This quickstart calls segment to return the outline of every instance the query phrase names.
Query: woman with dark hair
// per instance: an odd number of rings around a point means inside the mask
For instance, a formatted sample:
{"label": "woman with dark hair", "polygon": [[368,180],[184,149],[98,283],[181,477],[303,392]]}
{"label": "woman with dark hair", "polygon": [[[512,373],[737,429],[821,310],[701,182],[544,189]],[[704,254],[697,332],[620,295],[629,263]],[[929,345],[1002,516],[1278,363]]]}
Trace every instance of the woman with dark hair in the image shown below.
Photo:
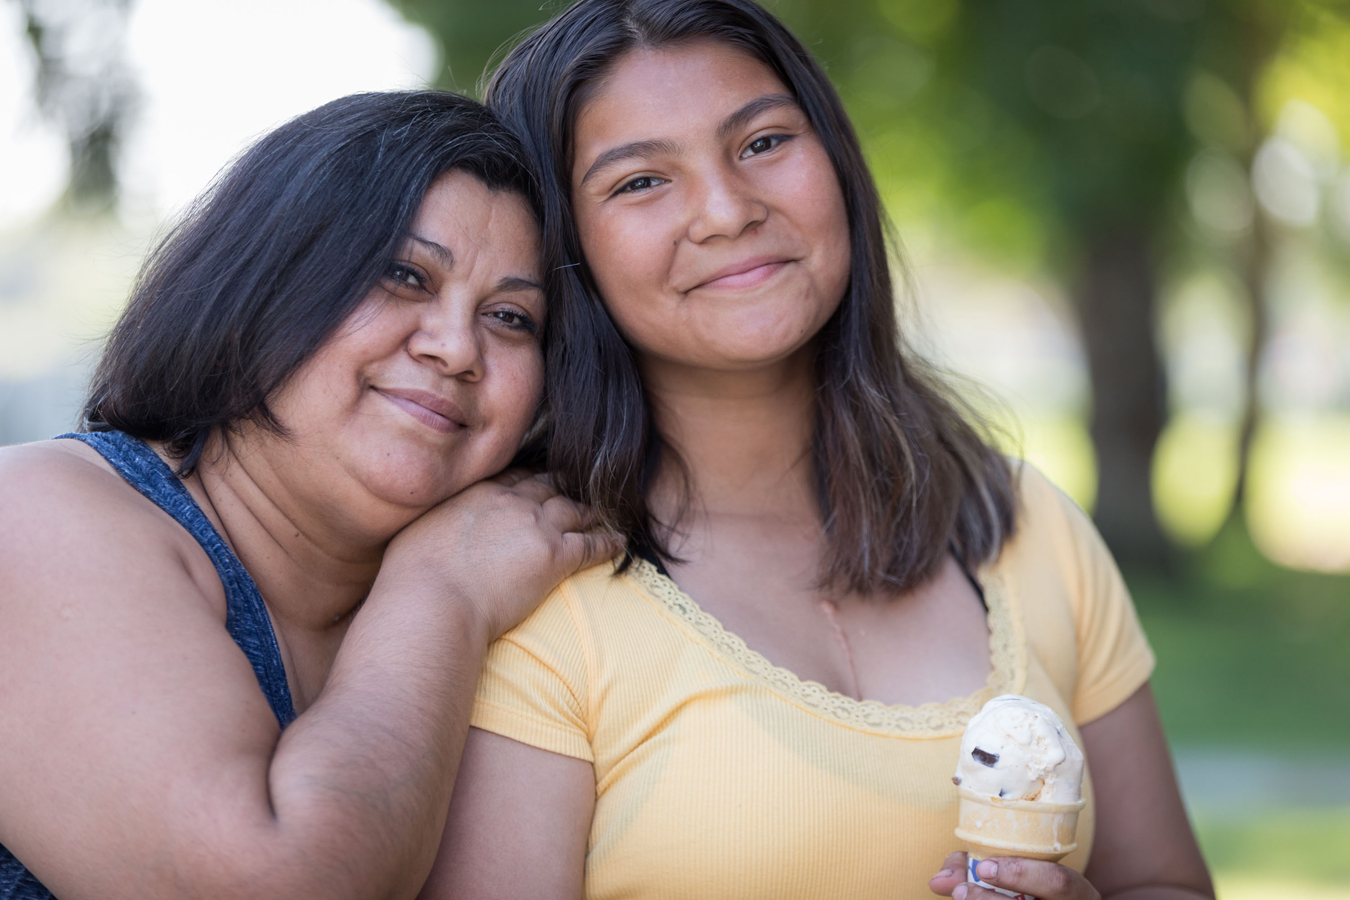
{"label": "woman with dark hair", "polygon": [[545,314],[532,181],[520,164],[521,147],[481,105],[447,93],[353,95],[296,118],[253,145],[154,253],[107,345],[85,412],[86,431],[0,453],[0,723],[0,898],[411,897],[421,886],[437,849],[485,647],[522,618],[565,574],[613,555],[613,543],[590,536],[582,509],[537,479],[515,474],[476,484],[509,464],[534,420],[543,385],[542,331]]}
{"label": "woman with dark hair", "polygon": [[1211,895],[1210,881],[1185,818],[1148,682],[1153,660],[1118,572],[1087,518],[1040,475],[994,451],[940,382],[901,349],[879,201],[850,122],[822,69],[780,23],[750,0],[581,0],[515,47],[492,78],[487,102],[520,136],[541,177],[545,267],[556,270],[546,443],[553,477],[630,541],[622,572],[605,566],[574,576],[489,651],[442,851],[424,897],[758,897],[995,896],[966,882],[964,854],[952,854],[958,795],[951,782],[964,723],[993,695],[1020,692],[1055,708],[1084,746],[1091,772],[1077,850],[1060,865],[1004,857],[980,865],[988,883],[1048,900]]}

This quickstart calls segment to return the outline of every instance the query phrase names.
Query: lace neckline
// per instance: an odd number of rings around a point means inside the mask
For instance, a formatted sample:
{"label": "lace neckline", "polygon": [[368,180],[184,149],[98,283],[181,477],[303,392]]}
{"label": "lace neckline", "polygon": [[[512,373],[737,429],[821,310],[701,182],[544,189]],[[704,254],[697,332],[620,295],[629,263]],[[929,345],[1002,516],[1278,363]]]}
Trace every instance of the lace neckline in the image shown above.
{"label": "lace neckline", "polygon": [[1026,647],[1019,601],[989,564],[978,572],[987,602],[991,671],[985,686],[969,696],[914,706],[888,705],[876,700],[861,700],[833,691],[818,682],[802,679],[788,669],[775,665],[731,632],[645,559],[636,559],[625,576],[645,595],[694,632],[722,661],[784,699],[808,711],[857,730],[916,739],[960,735],[969,719],[990,699],[1004,693],[1019,693],[1024,689],[1026,677]]}

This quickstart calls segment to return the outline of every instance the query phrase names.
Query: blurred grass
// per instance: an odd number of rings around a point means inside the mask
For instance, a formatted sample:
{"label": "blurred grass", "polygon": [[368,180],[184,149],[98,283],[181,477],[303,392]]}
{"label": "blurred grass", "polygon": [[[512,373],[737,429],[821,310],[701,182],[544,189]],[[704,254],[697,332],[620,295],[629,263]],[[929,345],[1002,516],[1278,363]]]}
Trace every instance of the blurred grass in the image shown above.
{"label": "blurred grass", "polygon": [[1272,811],[1266,814],[1237,817],[1199,814],[1196,819],[1196,829],[1208,861],[1220,880],[1235,886],[1287,878],[1303,885],[1337,884],[1350,897],[1350,808],[1334,809],[1288,809]]}
{"label": "blurred grass", "polygon": [[[1260,555],[1242,522],[1230,519],[1206,547],[1177,561],[1176,570],[1168,575],[1127,573],[1143,624],[1159,659],[1152,684],[1173,747],[1270,754],[1290,760],[1309,757],[1350,760],[1350,576],[1303,572],[1278,567]],[[1209,809],[1192,807],[1197,836],[1214,875],[1219,900],[1350,900],[1350,806]]]}
{"label": "blurred grass", "polygon": [[1293,877],[1254,878],[1243,876],[1216,875],[1215,881],[1218,900],[1347,900],[1350,896],[1350,887],[1343,883],[1324,882],[1316,883]]}
{"label": "blurred grass", "polygon": [[1297,571],[1277,567],[1259,554],[1241,523],[1231,520],[1205,549],[1179,563],[1171,577],[1126,573],[1144,626],[1159,659],[1153,682],[1163,720],[1173,744],[1248,748],[1282,752],[1329,751],[1345,756],[1350,745],[1350,577]]}

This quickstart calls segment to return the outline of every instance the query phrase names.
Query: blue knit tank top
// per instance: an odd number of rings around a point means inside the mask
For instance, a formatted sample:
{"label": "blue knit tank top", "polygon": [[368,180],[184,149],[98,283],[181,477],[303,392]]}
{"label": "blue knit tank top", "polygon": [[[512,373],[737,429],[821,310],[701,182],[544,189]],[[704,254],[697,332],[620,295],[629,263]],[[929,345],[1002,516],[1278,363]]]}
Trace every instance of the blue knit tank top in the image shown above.
{"label": "blue knit tank top", "polygon": [[[118,472],[133,487],[174,518],[200,544],[216,568],[225,590],[227,607],[226,628],[251,663],[261,689],[283,730],[296,716],[278,646],[263,599],[254,581],[174,473],[147,444],[120,431],[60,435],[86,443],[100,453]],[[0,900],[54,900],[53,895],[5,848],[0,845]],[[79,848],[71,847],[70,853],[79,853]]]}

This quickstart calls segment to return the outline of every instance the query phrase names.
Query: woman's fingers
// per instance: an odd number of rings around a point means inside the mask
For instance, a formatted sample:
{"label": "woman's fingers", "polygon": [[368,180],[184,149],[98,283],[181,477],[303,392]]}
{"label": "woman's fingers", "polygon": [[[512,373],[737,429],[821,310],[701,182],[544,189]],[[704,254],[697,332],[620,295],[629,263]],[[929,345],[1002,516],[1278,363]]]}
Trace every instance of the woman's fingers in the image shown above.
{"label": "woman's fingers", "polygon": [[514,493],[525,498],[541,504],[558,495],[557,491],[549,481],[538,475],[531,474],[527,477],[521,479],[510,485],[509,489]]}
{"label": "woman's fingers", "polygon": [[944,862],[941,870],[930,879],[929,886],[933,893],[943,896],[951,896],[955,887],[966,882],[966,874],[967,854],[963,852],[956,852],[949,855]]}
{"label": "woman's fingers", "polygon": [[560,495],[554,495],[541,503],[544,521],[561,532],[577,532],[589,530],[600,524],[599,517],[589,507]]}
{"label": "woman's fingers", "polygon": [[[1013,857],[997,857],[978,862],[976,875],[983,881],[1006,890],[1035,897],[1039,900],[1100,900],[1100,895],[1081,874],[1064,866],[1053,863]],[[952,895],[958,900],[990,900],[999,896],[993,892],[971,885],[965,896]]]}
{"label": "woman's fingers", "polygon": [[584,532],[568,532],[563,535],[563,547],[562,560],[569,574],[610,560],[622,552],[623,544],[618,538],[606,531],[586,531]]}
{"label": "woman's fingers", "polygon": [[535,477],[535,473],[527,469],[521,468],[511,468],[504,471],[492,477],[488,480],[506,487],[512,487],[525,480],[530,478]]}

